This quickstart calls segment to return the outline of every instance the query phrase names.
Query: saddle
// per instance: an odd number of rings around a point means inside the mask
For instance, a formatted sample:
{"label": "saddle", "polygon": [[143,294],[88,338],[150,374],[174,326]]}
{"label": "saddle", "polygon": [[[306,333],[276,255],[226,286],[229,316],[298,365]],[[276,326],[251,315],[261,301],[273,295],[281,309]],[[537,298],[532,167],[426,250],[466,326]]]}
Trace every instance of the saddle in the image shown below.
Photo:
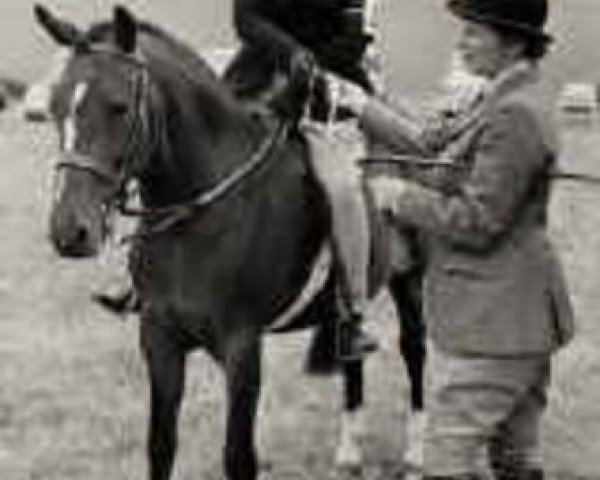
{"label": "saddle", "polygon": [[[305,259],[310,273],[293,302],[288,302],[285,310],[280,311],[276,321],[272,323],[271,330],[276,331],[287,331],[299,326],[294,319],[302,318],[302,313],[321,292],[321,291],[331,285],[330,279],[335,277],[337,265],[330,230],[330,213],[325,194],[316,180],[310,173],[311,169],[308,163],[308,149],[305,148],[303,157],[306,164],[308,183],[305,193],[307,207],[316,217],[314,231],[320,232],[319,243],[311,242],[316,248],[312,248],[312,254]],[[375,208],[368,182],[374,172],[364,170],[362,189],[369,213],[371,253],[368,283],[370,296],[374,296],[387,282],[392,272],[405,273],[417,266],[416,235],[411,232],[402,232],[388,223],[381,213]],[[306,147],[301,129],[293,129],[289,134],[295,136]],[[291,139],[280,139],[284,142]]]}

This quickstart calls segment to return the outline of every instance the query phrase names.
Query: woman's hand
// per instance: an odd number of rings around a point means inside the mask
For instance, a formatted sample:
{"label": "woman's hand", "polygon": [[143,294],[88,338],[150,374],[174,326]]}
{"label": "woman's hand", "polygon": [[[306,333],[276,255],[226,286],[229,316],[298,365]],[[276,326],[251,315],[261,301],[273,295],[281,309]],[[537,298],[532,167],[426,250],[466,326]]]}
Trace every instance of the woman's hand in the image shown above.
{"label": "woman's hand", "polygon": [[290,77],[295,80],[305,82],[309,79],[317,65],[316,60],[312,52],[304,48],[296,48],[293,52],[289,60],[289,65]]}
{"label": "woman's hand", "polygon": [[336,102],[338,107],[345,108],[349,110],[355,115],[360,118],[369,99],[369,94],[361,87],[355,83],[341,78],[341,77],[331,74],[327,74],[327,81],[328,83],[336,93]]}
{"label": "woman's hand", "polygon": [[396,214],[397,206],[402,200],[407,193],[410,187],[410,182],[401,178],[382,176],[378,176],[368,180],[368,184],[370,188],[375,208],[387,216],[394,218]]}

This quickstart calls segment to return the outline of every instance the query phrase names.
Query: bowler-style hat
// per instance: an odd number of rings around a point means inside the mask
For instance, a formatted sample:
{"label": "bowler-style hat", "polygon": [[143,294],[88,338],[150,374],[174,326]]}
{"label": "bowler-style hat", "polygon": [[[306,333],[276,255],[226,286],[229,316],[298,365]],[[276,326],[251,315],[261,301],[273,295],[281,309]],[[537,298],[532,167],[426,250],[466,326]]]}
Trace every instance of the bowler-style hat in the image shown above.
{"label": "bowler-style hat", "polygon": [[527,36],[549,42],[553,40],[543,29],[547,19],[548,9],[547,0],[447,0],[447,7],[451,12],[461,18],[494,26]]}

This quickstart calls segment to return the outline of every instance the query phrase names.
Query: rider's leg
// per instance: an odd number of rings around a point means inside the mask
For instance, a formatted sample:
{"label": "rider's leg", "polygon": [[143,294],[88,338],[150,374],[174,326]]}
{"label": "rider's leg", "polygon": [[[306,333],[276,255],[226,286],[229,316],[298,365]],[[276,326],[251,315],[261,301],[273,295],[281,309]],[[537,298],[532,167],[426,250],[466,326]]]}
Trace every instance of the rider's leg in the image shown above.
{"label": "rider's leg", "polygon": [[[367,304],[368,290],[367,281],[370,251],[370,237],[368,213],[361,178],[361,172],[356,160],[365,154],[364,140],[355,120],[348,120],[331,126],[331,134],[336,137],[336,142],[329,142],[325,145],[311,143],[310,160],[315,177],[320,184],[330,203],[332,218],[332,232],[335,254],[340,274],[340,291],[345,311],[342,315],[339,343],[341,360],[352,360],[360,358],[366,353],[375,349],[375,342],[360,331],[360,324],[364,316]],[[340,151],[333,151],[335,145],[339,146]],[[321,147],[328,151],[319,151]]]}

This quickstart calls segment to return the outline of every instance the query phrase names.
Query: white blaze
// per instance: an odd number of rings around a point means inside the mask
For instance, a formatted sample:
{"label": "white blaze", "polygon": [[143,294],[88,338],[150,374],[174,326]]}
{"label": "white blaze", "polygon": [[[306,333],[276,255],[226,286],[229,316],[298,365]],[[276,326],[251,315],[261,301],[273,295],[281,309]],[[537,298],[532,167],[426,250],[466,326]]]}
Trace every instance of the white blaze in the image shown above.
{"label": "white blaze", "polygon": [[64,121],[64,140],[63,149],[67,152],[72,152],[75,148],[77,137],[77,129],[75,121],[76,112],[84,100],[88,89],[88,84],[84,82],[80,82],[75,86],[70,104],[69,114]]}

